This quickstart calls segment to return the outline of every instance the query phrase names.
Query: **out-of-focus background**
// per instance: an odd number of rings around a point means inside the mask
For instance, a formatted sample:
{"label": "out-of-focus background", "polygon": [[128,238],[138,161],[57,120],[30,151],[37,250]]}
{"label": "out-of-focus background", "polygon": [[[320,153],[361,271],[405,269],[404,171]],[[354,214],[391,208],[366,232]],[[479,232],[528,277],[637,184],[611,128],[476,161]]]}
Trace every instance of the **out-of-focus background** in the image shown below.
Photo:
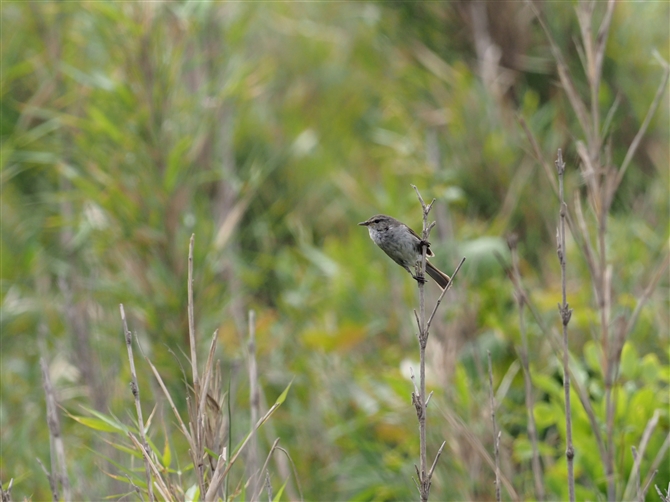
{"label": "out-of-focus background", "polygon": [[[408,368],[418,369],[415,281],[377,248],[357,223],[377,213],[391,214],[420,231],[421,211],[411,184],[428,200],[435,198],[431,241],[437,266],[450,274],[463,256],[468,258],[436,319],[428,348],[429,458],[444,439],[448,441],[432,482],[434,500],[490,500],[495,497],[486,351],[492,355],[502,471],[522,500],[536,498],[519,350],[521,325],[513,288],[497,256],[509,265],[508,235],[517,235],[521,276],[541,322],[525,311],[544,491],[548,499],[567,499],[561,362],[550,338],[560,331],[561,275],[555,248],[559,201],[552,187],[557,148],[564,149],[566,197],[572,212],[581,197],[585,222],[597,232],[576,146],[585,135],[560,82],[548,38],[526,2],[158,2],[3,2],[1,9],[1,327],[0,481],[14,480],[13,497],[46,500],[52,492],[36,458],[51,463],[39,358],[47,360],[60,406],[68,471],[76,498],[92,500],[132,490],[104,474],[132,466],[128,455],[107,446],[105,433],[89,429],[67,415],[90,416],[91,409],[133,423],[133,404],[119,309],[122,302],[143,353],[156,365],[182,412],[186,409],[183,368],[188,368],[187,265],[189,237],[195,233],[194,278],[195,318],[201,363],[214,330],[219,329],[218,358],[230,395],[234,444],[248,432],[247,311],[255,309],[259,379],[266,410],[293,378],[288,398],[260,433],[259,450],[263,458],[276,436],[291,457],[300,488],[285,459],[270,468],[276,487],[290,478],[283,498],[318,500],[395,500],[415,498],[414,464],[418,462],[418,432]],[[613,305],[605,324],[629,318],[668,251],[668,98],[666,92],[625,174],[610,211],[606,236]],[[642,480],[656,467],[654,483],[666,488],[670,479],[668,456],[668,271],[652,289],[622,350],[615,391],[614,466],[620,497],[633,470],[632,446],[638,447],[651,419],[657,417],[639,466]],[[612,164],[621,165],[658,89],[669,54],[670,5],[664,2],[620,2],[614,10],[596,103]],[[606,430],[600,317],[583,250],[568,233],[567,299],[574,310],[569,329],[575,376],[591,400],[600,425]],[[540,10],[581,96],[589,104],[582,33],[573,3],[539,2]],[[140,352],[135,349],[145,417],[155,410],[150,434],[160,449],[169,444],[175,470],[191,463],[171,411]],[[605,499],[606,479],[591,425],[576,395],[573,399],[578,498]],[[595,4],[593,33],[605,15],[604,4]],[[429,305],[437,298],[437,286],[427,285]]]}

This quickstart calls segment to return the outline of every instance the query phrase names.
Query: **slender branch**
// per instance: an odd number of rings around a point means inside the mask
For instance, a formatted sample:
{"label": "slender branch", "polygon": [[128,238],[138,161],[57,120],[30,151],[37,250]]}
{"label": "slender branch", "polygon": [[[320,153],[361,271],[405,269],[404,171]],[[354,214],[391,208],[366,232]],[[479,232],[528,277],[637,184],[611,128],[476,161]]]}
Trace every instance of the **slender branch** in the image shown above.
{"label": "slender branch", "polygon": [[47,477],[50,487],[52,494],[52,498],[53,502],[59,502],[58,486],[55,478],[47,469],[39,458],[36,458],[36,460]]}
{"label": "slender branch", "polygon": [[[429,472],[429,477],[431,477],[432,478],[437,462],[441,455],[443,450],[446,445],[446,441],[443,441],[443,442],[438,451],[431,466],[431,468]],[[430,395],[428,399],[429,401],[430,399]],[[427,403],[425,404],[428,404],[428,400]]]}
{"label": "slender branch", "polygon": [[451,287],[455,278],[463,264],[466,259],[464,256],[461,261],[451,276],[451,280],[444,289],[441,293],[432,311],[427,323],[427,330],[429,330],[437,310],[440,305],[442,300],[446,293]]}
{"label": "slender branch", "polygon": [[419,291],[419,312],[413,311],[417,322],[420,359],[419,385],[418,390],[412,374],[415,389],[412,395],[412,403],[415,408],[419,424],[420,446],[420,467],[415,466],[417,473],[417,478],[416,482],[421,501],[426,502],[429,496],[432,476],[437,462],[446,443],[441,446],[430,468],[427,463],[426,423],[428,399],[426,397],[425,370],[425,352],[429,335],[430,324],[442,298],[453,282],[453,277],[442,293],[428,321],[426,319],[424,287],[425,281],[426,259],[428,248],[428,237],[435,223],[428,223],[428,215],[435,201],[435,198],[427,206],[416,186],[412,185],[422,206],[423,221],[422,232],[422,254],[420,262],[416,265],[416,274]]}
{"label": "slender branch", "polygon": [[[419,315],[421,327],[419,333],[420,365],[419,392],[418,405],[415,403],[419,422],[420,436],[420,476],[419,480],[421,489],[421,500],[424,502],[428,500],[431,482],[427,472],[426,416],[426,410],[425,361],[425,351],[427,344],[428,334],[425,313],[425,300],[424,293],[427,246],[424,244],[422,247],[422,256],[418,276],[421,280],[418,281],[420,305]],[[422,238],[424,242],[427,242],[430,231],[427,220],[430,207],[426,206],[418,191],[419,190],[415,188],[423,209],[423,225]]]}
{"label": "slender branch", "polygon": [[193,294],[193,255],[195,234],[192,234],[190,240],[189,246],[188,267],[188,281],[187,285],[188,295],[188,317],[189,339],[191,358],[191,364],[194,387],[195,395],[199,397],[199,381],[197,365],[197,361],[195,337],[194,309]]}
{"label": "slender branch", "polygon": [[567,280],[566,271],[565,222],[567,210],[567,206],[564,199],[564,190],[563,186],[565,169],[561,149],[558,149],[556,164],[558,174],[559,186],[560,209],[559,213],[560,217],[558,232],[557,252],[561,268],[562,288],[562,303],[558,306],[562,321],[563,339],[563,362],[566,429],[566,456],[568,471],[568,480],[569,498],[571,502],[575,502],[574,469],[574,450],[572,442],[572,423],[570,399],[570,383],[569,360],[568,332],[567,328],[572,312],[567,302],[566,287]]}
{"label": "slender branch", "polygon": [[647,482],[640,492],[640,502],[644,502],[647,493],[652,481],[658,472],[657,468],[656,470],[653,471],[649,473],[649,478]]}
{"label": "slender branch", "polygon": [[154,501],[153,486],[153,482],[151,473],[150,458],[150,449],[146,437],[140,399],[140,394],[134,361],[132,346],[132,334],[128,329],[124,307],[120,303],[120,313],[122,321],[130,368],[132,381],[131,382],[131,390],[134,397],[138,422],[138,427],[141,439],[141,446],[143,450],[143,454],[148,493],[150,502]]}

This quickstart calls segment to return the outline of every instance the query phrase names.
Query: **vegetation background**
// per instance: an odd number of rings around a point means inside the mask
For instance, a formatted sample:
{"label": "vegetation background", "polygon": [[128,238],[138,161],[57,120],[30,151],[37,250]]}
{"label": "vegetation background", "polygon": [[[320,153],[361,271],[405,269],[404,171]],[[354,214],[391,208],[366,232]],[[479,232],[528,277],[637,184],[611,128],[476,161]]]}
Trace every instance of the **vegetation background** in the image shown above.
{"label": "vegetation background", "polygon": [[[294,463],[300,488],[282,460],[270,467],[275,487],[289,479],[284,498],[316,500],[404,500],[417,497],[411,477],[418,459],[418,436],[408,368],[419,364],[412,308],[418,303],[414,281],[376,248],[357,223],[376,213],[391,214],[419,230],[421,213],[411,183],[428,199],[436,197],[432,243],[438,266],[449,273],[463,256],[468,258],[436,321],[429,343],[429,457],[443,440],[448,441],[432,482],[434,500],[491,500],[495,496],[486,353],[492,354],[503,473],[522,500],[535,498],[519,348],[519,316],[513,288],[495,254],[509,258],[506,236],[517,234],[521,275],[544,325],[526,315],[543,480],[547,499],[567,500],[561,358],[549,341],[559,329],[560,269],[556,254],[558,199],[518,119],[522,116],[549,165],[562,147],[567,166],[566,200],[587,196],[576,145],[582,133],[558,77],[549,42],[526,2],[13,2],[1,3],[1,327],[0,481],[14,478],[13,497],[47,500],[52,493],[35,457],[48,464],[49,440],[39,361],[45,356],[63,413],[90,417],[90,409],[133,424],[132,397],[118,304],[124,303],[130,327],[185,414],[182,367],[188,367],[186,272],[189,237],[195,233],[195,320],[202,361],[212,333],[218,328],[222,374],[229,383],[234,443],[249,430],[246,332],[248,308],[257,311],[257,358],[263,407],[267,408],[293,379],[287,399],[261,431],[258,445],[263,457],[277,436]],[[608,323],[631,313],[669,249],[669,105],[666,91],[613,201],[607,238],[614,304]],[[668,274],[664,271],[621,351],[613,441],[618,498],[622,497],[633,468],[632,446],[638,447],[652,417],[656,417],[640,467],[642,479],[658,468],[653,484],[670,484],[668,389],[670,380]],[[670,4],[666,2],[619,2],[614,11],[597,104],[604,118],[616,100],[609,130],[612,162],[621,164],[663,77],[654,52],[669,61]],[[601,423],[605,421],[597,307],[584,255],[568,233],[568,300],[574,311],[569,329],[575,376],[586,388]],[[130,457],[107,446],[109,436],[62,415],[67,465],[75,498],[91,500],[131,491],[127,484],[106,476],[132,464]],[[145,361],[137,361],[145,417],[157,406],[150,435],[161,450],[171,452],[173,469],[185,469],[190,461],[170,410]],[[606,480],[589,423],[576,397],[573,401],[578,499],[605,499]],[[583,97],[589,95],[579,49],[580,31],[573,2],[538,3]],[[600,1],[595,8],[596,22],[605,14]]]}

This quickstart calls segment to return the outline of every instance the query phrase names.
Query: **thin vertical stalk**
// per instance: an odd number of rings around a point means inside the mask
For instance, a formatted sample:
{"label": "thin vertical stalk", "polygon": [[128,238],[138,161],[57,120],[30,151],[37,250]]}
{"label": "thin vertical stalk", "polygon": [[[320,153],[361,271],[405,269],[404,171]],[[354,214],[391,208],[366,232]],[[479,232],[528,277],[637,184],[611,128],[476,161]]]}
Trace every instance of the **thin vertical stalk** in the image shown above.
{"label": "thin vertical stalk", "polygon": [[199,381],[197,365],[197,361],[195,337],[193,289],[193,260],[194,242],[195,234],[192,234],[190,240],[189,246],[188,267],[188,281],[187,285],[188,297],[188,317],[189,339],[191,358],[191,364],[195,396],[199,396]]}
{"label": "thin vertical stalk", "polygon": [[[419,394],[418,403],[415,402],[419,424],[420,440],[420,472],[419,477],[421,502],[427,502],[430,490],[431,482],[427,475],[426,419],[426,398],[425,375],[425,350],[427,345],[428,333],[426,329],[425,304],[425,297],[424,293],[427,246],[423,244],[422,249],[422,257],[419,271],[417,275],[418,279],[419,299],[419,335],[418,335],[420,355],[420,371]],[[427,242],[428,236],[430,230],[427,220],[432,202],[428,207],[421,199],[423,211],[423,224],[422,239]]]}
{"label": "thin vertical stalk", "polygon": [[563,342],[563,360],[566,430],[566,456],[568,471],[568,478],[569,498],[570,502],[575,502],[574,471],[574,449],[572,441],[572,429],[570,395],[569,353],[568,336],[568,331],[567,327],[571,317],[572,311],[567,303],[566,282],[566,256],[565,233],[565,223],[567,211],[567,206],[564,199],[564,180],[565,164],[562,157],[562,150],[558,149],[557,159],[555,163],[557,168],[559,184],[560,216],[558,232],[557,252],[561,268],[562,288],[562,303],[558,307],[562,322]]}
{"label": "thin vertical stalk", "polygon": [[428,237],[435,223],[428,224],[428,215],[435,200],[434,198],[430,204],[426,205],[416,186],[412,185],[422,206],[423,216],[422,245],[422,257],[416,268],[416,275],[419,291],[419,315],[415,310],[414,312],[418,328],[418,337],[420,353],[420,380],[418,390],[415,383],[415,390],[412,394],[412,404],[414,405],[419,423],[420,443],[420,467],[415,467],[418,479],[417,488],[422,502],[427,502],[430,492],[432,476],[439,458],[446,444],[446,440],[442,443],[429,469],[427,463],[426,438],[426,428],[427,406],[431,396],[426,397],[425,374],[425,351],[429,335],[430,326],[443,297],[450,288],[465,259],[464,257],[452,276],[451,280],[442,292],[433,309],[430,317],[426,321],[424,289],[425,279],[426,256],[428,249]]}
{"label": "thin vertical stalk", "polygon": [[145,467],[145,472],[147,480],[147,487],[150,502],[154,502],[153,483],[150,464],[148,459],[151,453],[146,437],[141,406],[139,387],[135,367],[132,346],[132,334],[128,329],[124,307],[120,303],[120,311],[128,354],[131,374],[131,390],[134,397],[138,422],[138,427],[142,443],[145,453],[143,456]]}

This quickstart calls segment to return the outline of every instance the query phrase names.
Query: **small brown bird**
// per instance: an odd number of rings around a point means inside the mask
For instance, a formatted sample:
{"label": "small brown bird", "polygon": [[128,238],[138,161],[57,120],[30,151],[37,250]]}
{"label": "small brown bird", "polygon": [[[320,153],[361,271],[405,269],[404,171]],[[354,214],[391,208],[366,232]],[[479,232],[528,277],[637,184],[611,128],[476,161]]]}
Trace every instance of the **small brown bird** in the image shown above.
{"label": "small brown bird", "polygon": [[[357,224],[367,227],[371,239],[393,260],[408,271],[415,280],[419,280],[411,271],[422,258],[422,246],[424,242],[411,228],[392,217],[380,214],[372,217],[365,221]],[[437,269],[426,259],[426,272],[438,285],[441,289],[445,289],[451,280],[449,276]],[[431,257],[435,255],[428,246],[427,256]]]}

